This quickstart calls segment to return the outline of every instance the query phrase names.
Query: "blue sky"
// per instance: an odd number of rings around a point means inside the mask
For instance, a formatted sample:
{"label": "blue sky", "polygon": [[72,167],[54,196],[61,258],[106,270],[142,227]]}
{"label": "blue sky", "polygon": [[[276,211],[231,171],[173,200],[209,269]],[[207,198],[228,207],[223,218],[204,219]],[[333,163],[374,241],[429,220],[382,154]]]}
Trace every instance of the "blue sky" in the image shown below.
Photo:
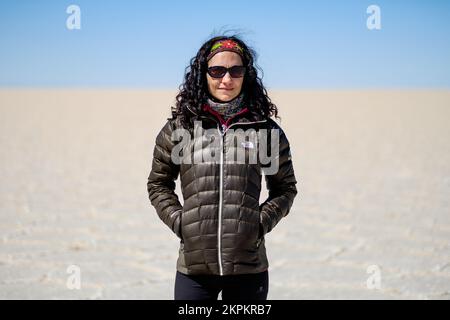
{"label": "blue sky", "polygon": [[[130,1],[119,0],[111,1],[98,0],[48,1],[17,0],[0,2],[0,87],[94,87],[161,88],[175,89],[182,82],[185,68],[203,42],[216,32],[227,29],[239,30],[246,42],[258,52],[258,63],[264,71],[263,83],[269,88],[346,89],[352,88],[450,88],[450,0],[333,1],[266,1],[262,0],[248,1]],[[369,30],[366,26],[367,6],[377,4],[381,10],[381,30]],[[66,29],[67,8],[72,3],[81,8],[81,30]]]}

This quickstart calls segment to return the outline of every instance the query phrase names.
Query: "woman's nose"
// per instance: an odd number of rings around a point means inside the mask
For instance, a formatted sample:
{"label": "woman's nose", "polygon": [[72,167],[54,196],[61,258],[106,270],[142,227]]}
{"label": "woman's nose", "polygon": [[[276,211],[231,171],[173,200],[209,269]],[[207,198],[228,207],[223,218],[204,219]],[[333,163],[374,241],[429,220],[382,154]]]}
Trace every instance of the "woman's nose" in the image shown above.
{"label": "woman's nose", "polygon": [[224,76],[222,80],[222,82],[228,83],[232,81],[232,78],[230,74],[229,73],[228,71]]}

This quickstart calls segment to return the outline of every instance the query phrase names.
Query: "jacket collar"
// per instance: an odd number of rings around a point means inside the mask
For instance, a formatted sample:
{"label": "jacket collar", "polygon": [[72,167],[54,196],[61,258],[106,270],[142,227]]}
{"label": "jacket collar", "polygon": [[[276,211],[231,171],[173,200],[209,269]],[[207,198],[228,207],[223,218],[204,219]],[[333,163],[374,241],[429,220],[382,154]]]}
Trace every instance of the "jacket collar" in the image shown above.
{"label": "jacket collar", "polygon": [[[228,123],[228,127],[232,125],[238,124],[242,124],[259,123],[267,122],[267,119],[261,115],[247,108],[245,108],[246,111],[239,114],[232,118],[230,122]],[[216,116],[202,108],[202,112],[196,112],[188,105],[186,105],[187,109],[192,113],[198,117],[198,118],[203,120],[212,121],[220,126],[221,124],[220,120]]]}
{"label": "jacket collar", "polygon": [[234,119],[250,111],[246,108],[240,109],[242,110],[225,120],[220,113],[213,109],[210,105],[206,104],[205,103],[202,107],[202,111],[208,112],[215,116],[218,121],[219,119],[220,125],[221,123],[222,128],[226,129],[227,128],[232,124]]}

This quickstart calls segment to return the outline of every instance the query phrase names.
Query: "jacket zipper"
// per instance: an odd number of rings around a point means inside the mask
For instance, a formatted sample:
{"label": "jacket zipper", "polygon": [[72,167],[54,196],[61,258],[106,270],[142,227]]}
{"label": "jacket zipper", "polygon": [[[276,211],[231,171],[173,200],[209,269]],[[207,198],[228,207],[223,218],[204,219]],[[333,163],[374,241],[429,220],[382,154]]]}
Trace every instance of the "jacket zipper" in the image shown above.
{"label": "jacket zipper", "polygon": [[219,126],[217,128],[221,137],[220,142],[220,147],[221,151],[220,156],[220,164],[219,168],[220,172],[219,179],[219,200],[218,233],[218,254],[219,272],[221,276],[223,275],[222,254],[221,252],[222,248],[221,238],[222,228],[222,217],[223,195],[223,144],[224,146],[223,140],[225,132],[225,130],[223,134],[221,133]]}
{"label": "jacket zipper", "polygon": [[[222,253],[222,244],[221,240],[222,228],[222,218],[223,196],[223,165],[224,143],[224,137],[227,130],[232,126],[240,123],[234,123],[226,128],[224,126],[224,132],[222,133],[220,129],[220,125],[218,123],[217,127],[220,137],[221,137],[220,142],[220,164],[219,168],[220,173],[219,178],[219,200],[218,233],[217,235],[218,239],[218,256],[219,272],[221,276],[223,276]],[[243,122],[239,124],[247,124],[262,123],[267,121],[266,119],[261,121],[249,122],[245,123]]]}

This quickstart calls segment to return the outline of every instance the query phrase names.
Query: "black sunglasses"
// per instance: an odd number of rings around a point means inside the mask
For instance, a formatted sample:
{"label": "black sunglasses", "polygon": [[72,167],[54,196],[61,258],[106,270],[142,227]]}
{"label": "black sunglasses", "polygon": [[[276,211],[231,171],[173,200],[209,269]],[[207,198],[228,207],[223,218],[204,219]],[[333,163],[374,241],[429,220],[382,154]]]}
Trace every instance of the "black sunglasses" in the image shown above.
{"label": "black sunglasses", "polygon": [[207,71],[210,76],[214,78],[223,78],[228,71],[230,75],[233,78],[239,78],[244,76],[246,70],[246,66],[233,66],[229,68],[227,68],[223,66],[211,66],[213,67],[209,67]]}

